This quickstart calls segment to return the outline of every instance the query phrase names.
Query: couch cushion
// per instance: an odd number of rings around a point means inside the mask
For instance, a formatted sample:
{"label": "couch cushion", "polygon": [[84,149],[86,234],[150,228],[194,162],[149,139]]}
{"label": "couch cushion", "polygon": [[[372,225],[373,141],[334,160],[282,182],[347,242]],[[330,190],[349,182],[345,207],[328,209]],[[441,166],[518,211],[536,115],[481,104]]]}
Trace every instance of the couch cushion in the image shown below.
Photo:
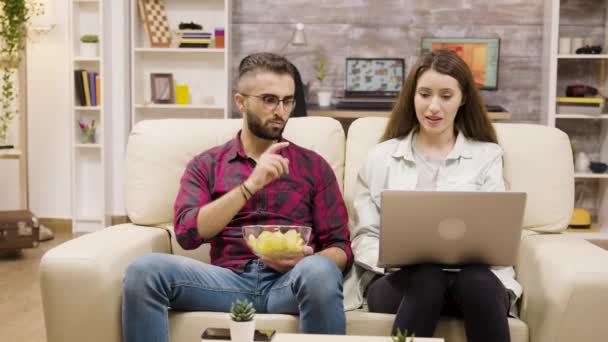
{"label": "couch cushion", "polygon": [[[186,165],[194,156],[210,148],[224,143],[233,138],[242,125],[242,119],[167,119],[161,120],[140,121],[133,129],[128,140],[126,156],[125,201],[128,216],[133,223],[143,225],[155,225],[171,222],[173,218],[173,206],[179,187],[179,183]],[[332,166],[342,190],[345,139],[343,128],[337,120],[323,117],[290,118],[285,129],[284,136],[295,143],[318,153]]]}
{"label": "couch cushion", "polygon": [[[523,191],[528,193],[524,224],[525,228],[542,232],[558,232],[564,230],[570,219],[573,207],[574,185],[572,156],[568,136],[560,130],[542,125],[495,123],[500,145],[504,152],[504,176],[508,188],[514,191]],[[344,194],[349,213],[352,213],[352,203],[357,174],[369,151],[379,140],[387,122],[386,118],[369,117],[359,119],[352,123],[347,136],[345,169]]]}
{"label": "couch cushion", "polygon": [[[176,342],[196,341],[200,338],[203,331],[208,327],[229,328],[229,318],[227,313],[205,312],[171,312],[170,317],[170,327],[171,341]],[[350,311],[346,313],[347,319],[347,335],[388,336],[392,326],[394,315],[373,313],[361,311]],[[298,333],[298,316],[275,314],[256,314],[256,329],[272,329],[278,332]],[[466,342],[463,320],[445,317],[440,320],[436,332],[436,336],[440,336],[451,342]],[[512,342],[528,342],[528,330],[525,323],[517,319],[509,318],[509,326]]]}
{"label": "couch cushion", "polygon": [[378,143],[385,128],[387,122],[387,118],[372,118],[356,119],[350,126],[347,136],[345,161],[344,182],[344,196],[347,208],[349,213],[349,217],[353,217],[352,213],[355,187],[358,172],[360,168],[366,160],[369,150]]}
{"label": "couch cushion", "polygon": [[495,125],[504,154],[504,177],[510,190],[527,192],[527,203],[524,221],[524,228],[542,232],[559,232],[565,230],[570,220],[574,203],[574,175],[573,162],[570,142],[568,136],[558,129],[546,126],[529,124],[511,124],[501,123]]}

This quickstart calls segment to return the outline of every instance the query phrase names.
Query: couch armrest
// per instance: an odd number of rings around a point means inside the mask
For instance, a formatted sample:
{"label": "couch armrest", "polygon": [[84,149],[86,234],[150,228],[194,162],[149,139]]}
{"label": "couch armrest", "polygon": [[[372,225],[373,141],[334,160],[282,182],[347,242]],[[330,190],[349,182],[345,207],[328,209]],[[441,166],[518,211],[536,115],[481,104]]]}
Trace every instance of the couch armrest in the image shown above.
{"label": "couch armrest", "polygon": [[521,317],[528,325],[531,342],[605,341],[608,334],[608,325],[604,322],[608,314],[608,252],[582,239],[562,234],[537,234],[524,237],[521,242],[518,266],[518,279],[523,287]]}
{"label": "couch armrest", "polygon": [[97,232],[81,236],[58,246],[47,252],[41,260],[40,271],[41,289],[47,337],[48,342],[76,342],[85,341],[121,342],[121,295],[124,273],[129,263],[137,256],[151,252],[170,253],[170,243],[168,231],[161,229],[124,224],[107,228]]}

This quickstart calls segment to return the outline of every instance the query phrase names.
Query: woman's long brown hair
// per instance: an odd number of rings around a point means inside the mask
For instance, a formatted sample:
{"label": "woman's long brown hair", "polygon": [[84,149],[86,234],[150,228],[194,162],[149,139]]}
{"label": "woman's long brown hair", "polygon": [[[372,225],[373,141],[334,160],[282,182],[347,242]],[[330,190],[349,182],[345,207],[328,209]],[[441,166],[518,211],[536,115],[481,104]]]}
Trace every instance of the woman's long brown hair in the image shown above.
{"label": "woman's long brown hair", "polygon": [[414,100],[418,80],[423,73],[429,70],[433,70],[439,73],[451,76],[457,80],[463,95],[464,104],[460,106],[455,121],[454,127],[468,138],[479,141],[497,143],[496,133],[487,113],[472,74],[468,66],[455,52],[446,50],[436,50],[424,55],[411,70],[391,114],[381,141],[385,141],[394,138],[404,137],[419,126],[415,111]]}

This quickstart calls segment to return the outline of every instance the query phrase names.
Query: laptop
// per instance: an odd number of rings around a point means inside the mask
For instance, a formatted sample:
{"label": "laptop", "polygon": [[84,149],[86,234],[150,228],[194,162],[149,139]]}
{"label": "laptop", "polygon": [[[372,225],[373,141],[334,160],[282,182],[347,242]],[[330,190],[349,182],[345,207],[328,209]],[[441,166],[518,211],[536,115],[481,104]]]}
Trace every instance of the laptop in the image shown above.
{"label": "laptop", "polygon": [[348,109],[391,110],[404,83],[405,71],[405,63],[403,58],[347,58],[345,64],[346,68],[345,73],[345,97],[338,100],[337,108]]}
{"label": "laptop", "polygon": [[432,263],[456,266],[470,264],[484,264],[496,266],[513,266],[516,262],[521,235],[527,193],[519,192],[456,192],[434,191],[392,191],[386,190],[381,195],[379,266],[388,268],[423,263]]}

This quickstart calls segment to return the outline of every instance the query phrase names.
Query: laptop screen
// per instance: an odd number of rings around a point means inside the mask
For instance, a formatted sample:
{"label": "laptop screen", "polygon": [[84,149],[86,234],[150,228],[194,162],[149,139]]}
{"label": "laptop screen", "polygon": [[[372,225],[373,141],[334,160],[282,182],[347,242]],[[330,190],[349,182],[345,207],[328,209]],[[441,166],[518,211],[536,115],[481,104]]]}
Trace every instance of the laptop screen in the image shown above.
{"label": "laptop screen", "polygon": [[396,97],[401,90],[404,80],[404,60],[400,58],[346,58],[345,85],[345,96],[350,97]]}

